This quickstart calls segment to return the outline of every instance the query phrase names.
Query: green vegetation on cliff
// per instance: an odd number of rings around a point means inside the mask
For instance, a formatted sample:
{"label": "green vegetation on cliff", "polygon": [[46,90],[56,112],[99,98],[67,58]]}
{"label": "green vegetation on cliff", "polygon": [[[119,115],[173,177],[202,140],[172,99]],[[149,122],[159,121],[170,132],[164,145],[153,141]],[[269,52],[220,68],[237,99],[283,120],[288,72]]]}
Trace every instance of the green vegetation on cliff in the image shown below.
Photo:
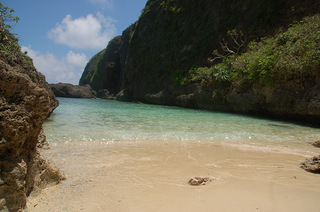
{"label": "green vegetation on cliff", "polygon": [[320,14],[315,16],[306,18],[302,21],[293,25],[286,31],[281,33],[274,37],[267,37],[258,42],[254,41],[250,42],[248,46],[248,51],[240,55],[233,55],[224,57],[222,62],[210,67],[197,68],[190,71],[191,77],[193,81],[201,81],[205,88],[210,89],[224,85],[247,83],[253,83],[257,81],[261,83],[276,84],[282,83],[293,80],[298,82],[308,80],[313,80],[320,77]]}
{"label": "green vegetation on cliff", "polygon": [[14,10],[7,7],[0,3],[0,60],[9,65],[18,69],[22,72],[28,75],[32,81],[42,88],[46,89],[49,94],[50,100],[50,111],[48,117],[50,116],[55,108],[59,106],[59,101],[55,97],[48,85],[45,79],[45,76],[36,70],[34,66],[33,61],[27,54],[27,52],[22,53],[20,45],[18,43],[18,39],[10,31],[14,23],[18,23],[19,19],[18,17],[13,16]]}
{"label": "green vegetation on cliff", "polygon": [[104,49],[92,57],[88,63],[87,64],[81,78],[80,79],[79,84],[82,85],[89,84],[93,83],[93,75],[100,70],[98,70],[98,65],[102,58],[106,50],[107,49]]}
{"label": "green vegetation on cliff", "polygon": [[[266,1],[246,0],[214,0],[210,1],[176,0],[149,0],[136,23],[128,28],[130,32],[128,37],[115,38],[120,44],[119,56],[121,61],[119,66],[115,66],[120,70],[114,72],[121,76],[122,82],[118,83],[113,90],[119,92],[119,84],[125,89],[132,98],[141,99],[147,93],[155,93],[169,85],[186,85],[190,70],[196,67],[207,67],[211,65],[208,60],[214,50],[222,51],[220,42],[227,37],[228,31],[235,29],[243,31],[247,39],[246,45],[252,40],[274,35],[281,27],[285,30],[290,23],[300,21],[303,16],[320,12],[320,3],[316,0],[270,0]],[[106,77],[112,78],[110,71],[110,59],[106,51],[111,51],[113,40],[112,40],[106,49],[99,53],[90,60],[80,80],[80,85],[89,84],[96,90],[107,88],[111,90],[112,86],[105,84],[111,82]],[[236,78],[235,74],[220,71],[221,77],[230,80]],[[269,80],[265,70],[258,74],[262,76],[262,81]],[[227,61],[214,68],[224,69],[228,65]],[[250,48],[260,48],[261,43],[251,43]],[[272,45],[269,40],[265,38],[264,45]],[[248,78],[259,77],[252,72]],[[200,70],[206,74],[208,67]],[[126,43],[127,47],[121,50],[121,46]]]}
{"label": "green vegetation on cliff", "polygon": [[[320,4],[319,0],[268,0],[264,1],[248,0],[202,0],[198,1],[186,0],[148,0],[147,4],[137,22],[124,31],[121,37],[119,52],[120,63],[119,70],[113,72],[121,76],[114,90],[118,93],[117,99],[121,100],[173,105],[203,109],[266,115],[319,122],[320,118],[320,94],[319,75],[320,66],[319,22]],[[107,57],[101,58],[104,65],[99,67],[97,71],[91,75],[91,85],[102,85],[103,89],[113,84],[104,77],[112,79],[108,68]],[[100,77],[92,78],[95,74]],[[106,51],[110,51],[109,46]]]}
{"label": "green vegetation on cliff", "polygon": [[112,93],[116,93],[117,88],[119,83],[118,83],[120,76],[120,56],[119,54],[121,37],[119,36],[112,39],[109,43],[107,47],[92,58],[86,66],[83,74],[80,80],[79,84],[81,85],[90,84],[93,89],[97,90],[108,89]]}
{"label": "green vegetation on cliff", "polygon": [[18,39],[11,33],[10,32],[10,28],[11,30],[13,24],[18,22],[19,18],[15,16],[13,16],[14,10],[7,7],[0,3],[0,59],[10,64],[17,63],[23,64],[27,66],[33,66],[33,62],[31,58],[21,53],[21,48],[18,43]]}
{"label": "green vegetation on cliff", "polygon": [[278,27],[284,26],[295,20],[299,20],[305,13],[306,4],[317,5],[316,1],[298,1],[276,0],[261,1],[251,0],[234,1],[232,0],[198,1],[186,0],[181,1],[173,0],[149,0],[139,19],[136,24],[134,33],[132,35],[128,56],[132,59],[128,65],[131,70],[136,70],[137,74],[133,80],[139,81],[143,78],[147,82],[162,81],[166,81],[170,80],[177,84],[181,84],[185,83],[184,79],[187,75],[191,67],[208,66],[207,59],[213,50],[221,48],[219,42],[225,37],[228,31],[236,28],[245,32],[248,40],[263,36],[272,35]]}

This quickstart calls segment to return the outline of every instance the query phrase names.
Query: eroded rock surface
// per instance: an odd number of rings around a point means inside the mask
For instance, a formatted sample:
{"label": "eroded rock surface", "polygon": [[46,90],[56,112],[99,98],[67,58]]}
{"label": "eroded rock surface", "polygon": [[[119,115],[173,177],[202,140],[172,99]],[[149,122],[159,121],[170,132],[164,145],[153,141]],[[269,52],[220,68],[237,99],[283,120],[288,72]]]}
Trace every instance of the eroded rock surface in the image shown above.
{"label": "eroded rock surface", "polygon": [[[192,108],[226,112],[233,112],[299,121],[319,125],[320,121],[320,89],[318,67],[313,71],[301,70],[309,77],[303,78],[301,74],[296,77],[290,77],[289,71],[285,81],[279,74],[279,82],[269,79],[270,83],[262,83],[262,78],[250,76],[250,80],[244,80],[244,75],[228,76],[228,71],[221,70],[216,73],[214,77],[207,76],[197,81],[191,80],[193,77],[190,71],[195,71],[194,67],[206,67],[211,66],[207,59],[212,56],[212,50],[222,50],[221,41],[226,41],[228,48],[232,46],[228,31],[237,30],[244,32],[247,42],[257,38],[275,36],[276,29],[286,29],[292,21],[292,16],[297,20],[304,17],[319,13],[320,5],[318,0],[286,1],[271,0],[266,4],[260,1],[248,0],[238,1],[231,3],[223,0],[203,1],[176,1],[148,0],[138,21],[127,28],[120,37],[118,36],[111,40],[106,48],[90,59],[80,79],[80,85],[90,84],[95,91],[106,89],[120,101],[139,101],[145,103],[180,106]],[[268,66],[262,75],[271,76],[273,72]],[[293,8],[300,8],[298,13],[293,14],[287,13]],[[300,56],[294,56],[298,65],[306,63],[300,60]],[[201,81],[206,79],[215,81],[206,86]],[[289,45],[295,46],[296,41]],[[227,19],[225,14],[230,14]],[[288,64],[288,68],[292,66]]]}
{"label": "eroded rock surface", "polygon": [[56,98],[54,94],[50,88],[48,83],[47,82],[44,75],[36,70],[36,69],[33,65],[27,64],[21,61],[5,61],[7,62],[11,62],[10,65],[10,66],[18,72],[21,73],[28,75],[28,76],[32,82],[36,84],[38,87],[43,88],[46,90],[49,96],[50,105],[49,110],[48,117],[50,116],[55,109],[59,106],[59,102]]}
{"label": "eroded rock surface", "polygon": [[95,98],[96,96],[96,92],[89,86],[91,85],[78,86],[80,85],[74,85],[67,83],[58,83],[56,84],[49,84],[49,85],[55,96],[60,97],[79,98]]}
{"label": "eroded rock surface", "polygon": [[318,155],[306,160],[305,162],[301,163],[301,168],[302,168],[307,171],[309,172],[316,173],[320,174],[320,155]]}
{"label": "eroded rock surface", "polygon": [[26,205],[26,198],[34,189],[41,188],[50,183],[57,183],[66,177],[54,166],[41,157],[36,147],[38,142],[39,135],[41,131],[43,122],[53,110],[49,95],[45,88],[39,86],[31,76],[37,76],[34,74],[35,70],[27,70],[20,66],[13,67],[0,60],[0,211],[14,211],[23,210]]}
{"label": "eroded rock surface", "polygon": [[209,182],[215,179],[212,177],[203,177],[199,176],[197,177],[192,178],[187,182],[191,185],[196,186],[201,185],[205,185]]}
{"label": "eroded rock surface", "polygon": [[320,141],[317,141],[312,144],[315,148],[316,147],[320,148]]}

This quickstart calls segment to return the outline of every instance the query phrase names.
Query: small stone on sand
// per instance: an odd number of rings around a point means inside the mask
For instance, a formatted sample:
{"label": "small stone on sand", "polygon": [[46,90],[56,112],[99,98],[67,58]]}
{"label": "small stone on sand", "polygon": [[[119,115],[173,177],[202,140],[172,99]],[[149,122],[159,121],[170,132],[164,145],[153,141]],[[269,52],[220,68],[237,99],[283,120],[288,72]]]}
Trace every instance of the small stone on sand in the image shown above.
{"label": "small stone on sand", "polygon": [[320,141],[315,141],[317,142],[312,143],[313,146],[320,148]]}
{"label": "small stone on sand", "polygon": [[195,178],[191,178],[188,183],[191,185],[195,185],[193,186],[200,185],[206,185],[206,183],[211,181],[215,179],[212,177],[193,177]]}
{"label": "small stone on sand", "polygon": [[305,162],[301,163],[301,168],[302,168],[307,171],[309,172],[316,173],[320,173],[320,155],[318,155],[306,160]]}

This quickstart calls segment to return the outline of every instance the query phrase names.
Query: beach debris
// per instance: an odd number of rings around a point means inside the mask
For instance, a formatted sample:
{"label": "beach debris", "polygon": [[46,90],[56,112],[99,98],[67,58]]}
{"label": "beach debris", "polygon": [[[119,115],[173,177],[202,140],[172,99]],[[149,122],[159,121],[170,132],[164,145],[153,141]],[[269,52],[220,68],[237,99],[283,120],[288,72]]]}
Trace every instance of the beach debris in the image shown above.
{"label": "beach debris", "polygon": [[189,184],[194,186],[201,185],[205,185],[209,182],[215,179],[212,177],[206,177],[196,176],[198,177],[191,178],[188,182]]}
{"label": "beach debris", "polygon": [[317,141],[311,144],[315,147],[316,147],[320,148],[320,141]]}
{"label": "beach debris", "polygon": [[306,160],[305,162],[301,163],[301,168],[302,168],[307,171],[309,172],[316,173],[320,174],[320,155],[318,155]]}

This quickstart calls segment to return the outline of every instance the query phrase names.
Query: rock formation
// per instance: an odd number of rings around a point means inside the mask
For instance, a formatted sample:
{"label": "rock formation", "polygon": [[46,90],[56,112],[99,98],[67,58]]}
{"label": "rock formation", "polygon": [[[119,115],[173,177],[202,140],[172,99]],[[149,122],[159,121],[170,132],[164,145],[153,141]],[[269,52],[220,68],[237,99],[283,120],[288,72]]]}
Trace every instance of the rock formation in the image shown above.
{"label": "rock formation", "polygon": [[314,78],[308,81],[290,82],[273,86],[264,85],[263,83],[238,84],[234,82],[232,86],[222,86],[212,89],[205,89],[200,82],[187,82],[185,78],[193,67],[204,67],[209,66],[208,58],[212,56],[212,51],[216,49],[221,50],[220,42],[226,38],[228,30],[239,29],[245,31],[248,40],[275,34],[274,30],[287,28],[288,24],[307,15],[320,13],[320,3],[315,0],[290,1],[280,0],[272,0],[265,2],[250,0],[232,1],[234,0],[194,1],[189,0],[178,1],[148,0],[138,21],[123,31],[122,35],[113,39],[104,50],[93,57],[86,66],[80,81],[80,85],[89,84],[95,91],[106,89],[119,100],[126,101],[137,101],[155,104],[173,105],[194,108],[263,115],[298,120],[320,124],[320,98],[319,94],[320,86]]}
{"label": "rock formation", "polygon": [[[312,173],[316,173],[320,174],[320,155],[319,155],[311,158],[307,159],[303,162],[299,165],[301,165],[300,167],[305,170]],[[320,141],[315,141],[317,142],[312,143],[313,146],[319,148],[320,148]]]}
{"label": "rock formation", "polygon": [[315,148],[316,147],[320,148],[320,141],[317,141],[312,144]]}
{"label": "rock formation", "polygon": [[50,105],[48,116],[49,117],[55,109],[59,106],[59,102],[51,90],[48,83],[46,81],[45,77],[42,73],[38,72],[34,66],[27,63],[22,60],[18,60],[20,61],[7,61],[13,68],[18,70],[21,73],[27,74],[32,82],[36,84],[40,87],[45,89],[49,95]]}
{"label": "rock formation", "polygon": [[[119,55],[121,38],[122,37],[118,36],[111,40],[108,45],[106,49],[100,52],[94,56],[92,60],[88,63],[80,80],[80,85],[90,84],[94,90],[98,91],[103,89],[107,89],[110,93],[115,94],[119,90],[120,84],[120,53]],[[94,82],[96,83],[89,83]]]}
{"label": "rock formation", "polygon": [[91,85],[78,86],[80,85],[74,85],[66,83],[59,83],[57,84],[49,84],[49,86],[56,97],[60,97],[79,98],[95,98],[96,96],[96,92],[89,86]]}
{"label": "rock formation", "polygon": [[26,197],[35,189],[44,187],[46,184],[57,183],[64,179],[64,175],[52,164],[43,159],[36,148],[42,127],[44,121],[57,105],[57,102],[50,100],[49,94],[45,88],[45,81],[41,74],[37,73],[33,66],[28,66],[33,68],[26,69],[25,67],[17,64],[10,65],[0,60],[0,211],[17,211],[26,207]]}
{"label": "rock formation", "polygon": [[192,178],[187,182],[191,185],[196,186],[201,185],[205,185],[209,182],[215,179],[212,177],[203,177],[199,176],[197,177]]}
{"label": "rock formation", "polygon": [[320,174],[320,155],[318,155],[306,160],[305,162],[301,163],[301,168],[302,168],[307,171],[309,172],[316,173]]}

